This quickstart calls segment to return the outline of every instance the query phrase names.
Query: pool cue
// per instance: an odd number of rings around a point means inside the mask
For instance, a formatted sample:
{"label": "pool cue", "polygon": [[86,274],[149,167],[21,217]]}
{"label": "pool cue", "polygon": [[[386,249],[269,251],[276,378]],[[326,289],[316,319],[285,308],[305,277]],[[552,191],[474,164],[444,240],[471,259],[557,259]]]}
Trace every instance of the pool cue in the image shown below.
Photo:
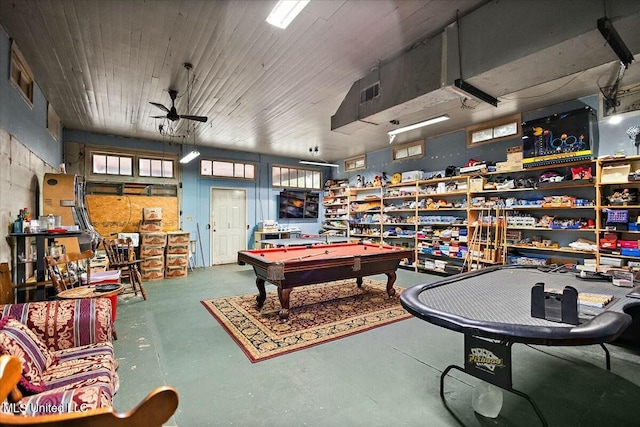
{"label": "pool cue", "polygon": [[330,250],[324,250],[326,251],[318,252],[313,254],[309,254],[304,256],[297,257],[293,257],[279,261],[277,262],[281,262],[284,263],[288,261],[297,260],[301,260],[307,258],[326,254],[337,251],[338,250],[334,250],[328,251]]}
{"label": "pool cue", "polygon": [[471,271],[471,266],[473,258],[473,248],[476,242],[478,228],[476,223],[476,227],[474,227],[473,233],[469,245],[471,249],[471,252],[468,251],[467,256],[464,261],[463,264],[463,270],[466,264],[468,271]]}
{"label": "pool cue", "polygon": [[480,218],[479,245],[480,243],[479,249],[482,248],[482,250],[480,250],[476,260],[476,270],[480,269],[481,263],[481,261],[483,257],[484,249],[482,237],[483,233],[484,219],[483,220],[484,214],[484,206],[481,211]]}

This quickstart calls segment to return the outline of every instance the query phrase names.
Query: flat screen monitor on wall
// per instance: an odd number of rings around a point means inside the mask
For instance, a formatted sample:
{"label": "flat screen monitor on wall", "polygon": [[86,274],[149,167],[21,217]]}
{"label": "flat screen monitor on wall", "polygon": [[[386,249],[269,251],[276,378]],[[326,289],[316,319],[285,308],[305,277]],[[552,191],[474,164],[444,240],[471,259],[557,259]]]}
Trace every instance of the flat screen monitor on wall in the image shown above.
{"label": "flat screen monitor on wall", "polygon": [[279,199],[279,219],[307,219],[318,218],[318,208],[319,194],[317,193],[305,191],[285,191],[280,192]]}

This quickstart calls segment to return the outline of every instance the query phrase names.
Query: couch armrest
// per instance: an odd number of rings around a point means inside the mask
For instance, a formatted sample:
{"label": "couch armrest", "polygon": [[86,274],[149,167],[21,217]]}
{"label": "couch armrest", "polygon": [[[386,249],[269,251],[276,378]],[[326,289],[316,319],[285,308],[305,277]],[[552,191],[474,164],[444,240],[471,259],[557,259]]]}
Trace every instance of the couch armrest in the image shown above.
{"label": "couch armrest", "polygon": [[96,343],[112,341],[112,334],[111,301],[107,298],[86,298],[84,299],[47,301],[5,305],[0,307],[0,312],[3,316],[11,316],[28,326],[31,330],[37,334],[50,350],[54,351]]}

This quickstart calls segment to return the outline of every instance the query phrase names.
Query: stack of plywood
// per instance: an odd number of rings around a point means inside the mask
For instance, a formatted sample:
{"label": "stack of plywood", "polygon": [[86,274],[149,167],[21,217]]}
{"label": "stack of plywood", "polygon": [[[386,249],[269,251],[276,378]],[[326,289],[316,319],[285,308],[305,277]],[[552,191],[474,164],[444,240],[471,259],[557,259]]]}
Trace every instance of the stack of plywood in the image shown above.
{"label": "stack of plywood", "polygon": [[166,233],[162,232],[162,208],[143,208],[143,219],[140,228],[140,258],[143,260],[141,266],[142,281],[147,281],[160,280],[164,278],[164,272],[165,262],[164,253],[166,245]]}
{"label": "stack of plywood", "polygon": [[188,265],[190,246],[190,236],[189,232],[179,231],[171,231],[167,233],[166,260],[165,278],[171,278],[186,277],[188,273]]}

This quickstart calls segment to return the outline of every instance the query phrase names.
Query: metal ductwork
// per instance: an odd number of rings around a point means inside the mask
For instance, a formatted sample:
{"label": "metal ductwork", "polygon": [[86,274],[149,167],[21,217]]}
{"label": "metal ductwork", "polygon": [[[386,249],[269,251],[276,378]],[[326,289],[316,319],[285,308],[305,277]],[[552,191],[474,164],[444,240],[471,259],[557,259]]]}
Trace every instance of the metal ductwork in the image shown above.
{"label": "metal ductwork", "polygon": [[[547,83],[610,63],[616,63],[617,56],[606,44],[597,28],[597,22],[603,15],[602,3],[594,1],[545,2],[542,8],[539,1],[496,2],[487,4],[447,27],[441,33],[394,59],[382,64],[354,83],[336,112],[331,118],[331,129],[339,133],[350,134],[422,112],[425,118],[460,108],[460,97],[474,97],[456,88],[455,79],[461,79],[496,98]],[[640,33],[636,30],[640,22],[640,2],[618,1],[607,2],[607,10],[619,34],[634,53],[640,52]],[[593,93],[598,93],[598,82],[593,81]],[[485,103],[485,108],[494,108]]]}

